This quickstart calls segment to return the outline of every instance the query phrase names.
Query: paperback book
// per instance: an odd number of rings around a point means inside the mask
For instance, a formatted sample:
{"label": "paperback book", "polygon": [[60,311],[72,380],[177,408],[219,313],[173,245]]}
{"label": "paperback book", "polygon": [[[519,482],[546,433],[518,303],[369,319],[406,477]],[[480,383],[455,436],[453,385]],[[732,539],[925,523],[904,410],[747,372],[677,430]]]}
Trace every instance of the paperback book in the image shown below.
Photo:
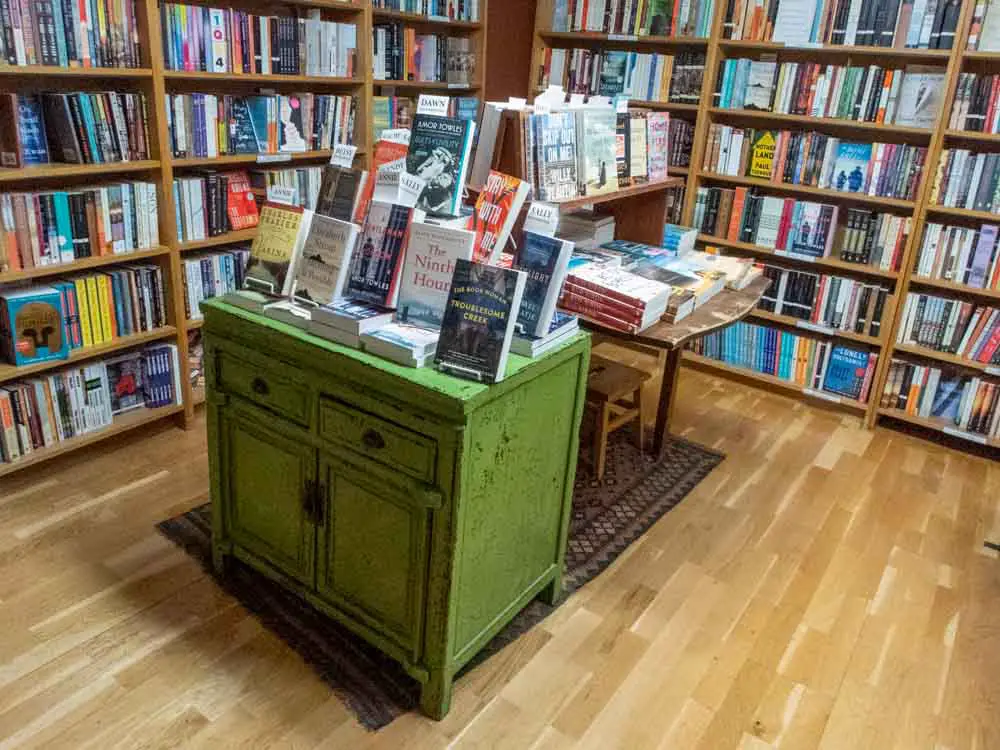
{"label": "paperback book", "polygon": [[410,231],[414,209],[398,205],[372,201],[364,227],[351,261],[345,296],[371,304],[395,308],[399,293],[399,282]]}
{"label": "paperback book", "polygon": [[10,290],[0,293],[0,349],[9,363],[19,366],[68,358],[70,349],[69,341],[64,328],[64,308],[60,291],[52,287],[37,287],[21,290]]}
{"label": "paperback book", "polygon": [[313,215],[312,211],[292,206],[266,203],[261,212],[258,232],[252,244],[245,280],[245,288],[274,296],[290,296],[294,277],[292,272],[298,260]]}
{"label": "paperback book", "polygon": [[318,307],[312,311],[312,322],[339,329],[356,336],[373,331],[391,322],[393,317],[393,310],[347,299],[342,299],[331,304]]}
{"label": "paperback book", "polygon": [[460,210],[475,129],[475,121],[419,114],[414,117],[411,137],[406,162],[406,171],[425,180],[426,185],[415,206],[433,215],[458,216]]}
{"label": "paperback book", "polygon": [[359,230],[355,224],[315,213],[312,218],[302,247],[301,258],[295,269],[292,292],[296,302],[315,306],[331,304],[343,296],[350,260],[356,244]]}
{"label": "paperback book", "polygon": [[400,321],[430,328],[441,328],[452,278],[458,260],[472,260],[476,236],[472,231],[420,223],[414,223],[411,227],[409,240],[404,261],[397,308],[397,317]]}

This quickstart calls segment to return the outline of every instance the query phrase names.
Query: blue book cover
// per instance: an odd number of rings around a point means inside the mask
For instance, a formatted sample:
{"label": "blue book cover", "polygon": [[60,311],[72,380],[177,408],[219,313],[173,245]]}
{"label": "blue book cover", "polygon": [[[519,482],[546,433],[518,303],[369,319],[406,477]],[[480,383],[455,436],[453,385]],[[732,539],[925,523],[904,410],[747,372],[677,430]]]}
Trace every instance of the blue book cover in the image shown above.
{"label": "blue book cover", "polygon": [[856,192],[863,192],[865,188],[865,180],[869,164],[872,157],[873,143],[864,143],[842,142],[838,146],[830,187],[839,191]]}
{"label": "blue book cover", "polygon": [[57,288],[50,287],[39,287],[7,292],[0,295],[0,333],[2,337],[0,344],[8,361],[18,366],[56,360],[65,360],[69,355],[69,342],[66,334],[62,296]]}
{"label": "blue book cover", "polygon": [[20,137],[23,165],[32,165],[49,163],[49,156],[42,112],[41,99],[36,95],[17,95],[18,133]]}
{"label": "blue book cover", "polygon": [[457,119],[477,121],[479,117],[479,99],[476,97],[457,97],[455,100],[455,110]]}
{"label": "blue book cover", "polygon": [[839,345],[833,348],[829,360],[822,390],[854,399],[859,399],[869,360],[869,356],[867,352],[852,349]]}
{"label": "blue book cover", "polygon": [[526,280],[525,272],[474,263],[460,259],[456,263],[435,358],[440,369],[451,374],[487,383],[499,382],[505,375],[507,357]]}
{"label": "blue book cover", "polygon": [[267,152],[268,141],[267,137],[269,121],[269,113],[271,97],[265,96],[252,96],[246,98],[245,102],[249,111],[251,127],[254,133],[258,146],[258,151],[263,152]]}
{"label": "blue book cover", "polygon": [[931,412],[932,417],[944,419],[956,424],[959,420],[959,411],[963,395],[968,381],[964,376],[954,375],[950,377],[941,377],[932,403]]}
{"label": "blue book cover", "polygon": [[527,279],[516,323],[516,334],[539,337],[547,333],[555,311],[556,304],[566,272],[574,243],[525,230],[522,242],[515,255],[513,267],[526,273]]}

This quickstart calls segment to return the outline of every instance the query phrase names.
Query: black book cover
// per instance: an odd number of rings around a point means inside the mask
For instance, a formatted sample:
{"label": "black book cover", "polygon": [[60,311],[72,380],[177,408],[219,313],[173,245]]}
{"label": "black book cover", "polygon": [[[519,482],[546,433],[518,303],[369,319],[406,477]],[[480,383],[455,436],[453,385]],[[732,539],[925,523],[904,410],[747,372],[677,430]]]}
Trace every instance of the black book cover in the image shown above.
{"label": "black book cover", "polygon": [[353,209],[362,174],[359,170],[328,165],[324,168],[315,211],[320,214],[344,221],[350,222],[353,213]]}
{"label": "black book cover", "polygon": [[410,142],[406,162],[407,172],[420,177],[426,181],[426,185],[415,206],[433,215],[458,216],[467,168],[468,154],[474,123],[460,119],[419,114],[414,117]]}
{"label": "black book cover", "polygon": [[77,111],[79,106],[73,96],[64,94],[44,94],[42,98],[42,108],[46,134],[50,147],[50,153],[59,155],[61,161],[69,163],[80,163],[92,161],[82,128],[82,120]]}
{"label": "black book cover", "polygon": [[487,383],[498,382],[503,378],[509,346],[516,320],[525,281],[524,272],[469,262],[458,258],[453,276],[435,357],[435,361],[441,369],[453,374]]}

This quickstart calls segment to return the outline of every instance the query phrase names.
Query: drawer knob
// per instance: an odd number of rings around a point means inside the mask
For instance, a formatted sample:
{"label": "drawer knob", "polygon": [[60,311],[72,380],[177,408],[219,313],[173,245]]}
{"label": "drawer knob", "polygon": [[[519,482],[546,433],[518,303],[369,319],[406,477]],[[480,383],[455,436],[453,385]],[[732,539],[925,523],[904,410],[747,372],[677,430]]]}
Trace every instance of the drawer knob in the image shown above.
{"label": "drawer knob", "polygon": [[363,433],[362,440],[363,444],[368,448],[374,450],[380,450],[384,448],[386,444],[384,439],[380,433],[377,430],[369,428]]}
{"label": "drawer knob", "polygon": [[257,377],[252,380],[251,387],[254,393],[260,396],[267,396],[269,393],[269,387],[266,381],[263,378]]}

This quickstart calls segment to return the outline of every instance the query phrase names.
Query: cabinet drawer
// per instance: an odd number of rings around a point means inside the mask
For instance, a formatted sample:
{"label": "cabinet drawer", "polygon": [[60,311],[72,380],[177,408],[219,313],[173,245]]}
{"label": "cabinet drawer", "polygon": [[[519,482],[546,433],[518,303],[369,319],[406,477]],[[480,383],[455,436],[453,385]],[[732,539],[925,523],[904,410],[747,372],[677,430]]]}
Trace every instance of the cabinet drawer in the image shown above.
{"label": "cabinet drawer", "polygon": [[320,437],[357,452],[418,479],[433,482],[435,473],[436,443],[428,438],[375,416],[325,397],[320,403]]}
{"label": "cabinet drawer", "polygon": [[282,375],[271,369],[262,367],[224,351],[219,351],[216,362],[218,385],[222,390],[245,398],[275,413],[286,417],[304,426],[309,425],[309,390],[307,386]]}

